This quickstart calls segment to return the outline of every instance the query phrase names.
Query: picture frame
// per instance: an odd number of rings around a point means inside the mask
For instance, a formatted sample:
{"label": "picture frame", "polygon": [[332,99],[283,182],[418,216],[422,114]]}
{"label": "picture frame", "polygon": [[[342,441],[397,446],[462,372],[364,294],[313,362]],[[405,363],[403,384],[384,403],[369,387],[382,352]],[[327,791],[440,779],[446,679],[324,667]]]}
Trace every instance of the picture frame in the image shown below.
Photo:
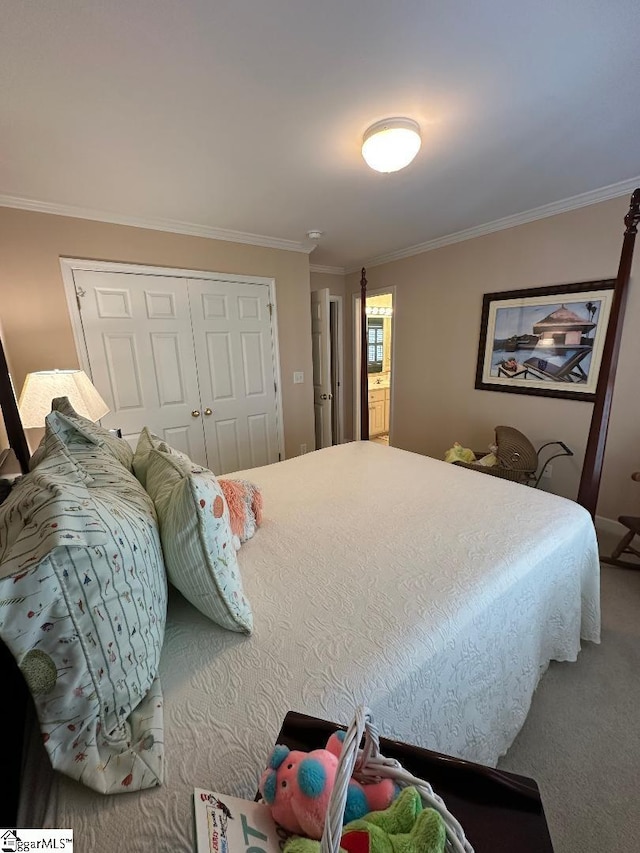
{"label": "picture frame", "polygon": [[615,279],[600,280],[484,294],[483,301],[475,389],[535,395],[593,402],[613,299]]}

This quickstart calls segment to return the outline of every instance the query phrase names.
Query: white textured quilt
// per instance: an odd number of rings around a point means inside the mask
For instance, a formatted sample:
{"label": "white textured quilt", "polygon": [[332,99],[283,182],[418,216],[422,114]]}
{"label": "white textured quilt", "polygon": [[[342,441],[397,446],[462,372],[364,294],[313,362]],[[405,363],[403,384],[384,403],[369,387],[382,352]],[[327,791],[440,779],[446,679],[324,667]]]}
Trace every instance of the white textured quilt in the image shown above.
{"label": "white textured quilt", "polygon": [[382,734],[491,765],[506,751],[526,717],[534,689],[549,660],[575,660],[582,639],[599,641],[599,566],[594,528],[586,511],[570,501],[418,455],[366,442],[340,446],[236,475],[255,481],[263,490],[265,523],[238,554],[244,583],[254,611],[255,633],[249,638],[216,627],[177,594],[171,600],[160,674],[165,698],[166,785],[159,789],[104,798],[63,777],[55,778],[46,820],[49,825],[74,828],[77,851],[193,851],[191,792],[195,785],[253,797],[259,776],[287,709],[348,723],[355,702],[369,704]]}

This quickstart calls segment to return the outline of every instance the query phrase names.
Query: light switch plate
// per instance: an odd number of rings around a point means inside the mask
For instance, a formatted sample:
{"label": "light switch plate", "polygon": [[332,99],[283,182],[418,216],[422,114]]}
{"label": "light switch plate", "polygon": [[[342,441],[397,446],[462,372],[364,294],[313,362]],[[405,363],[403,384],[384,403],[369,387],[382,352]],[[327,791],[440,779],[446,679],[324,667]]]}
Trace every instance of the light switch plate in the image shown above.
{"label": "light switch plate", "polygon": [[296,384],[300,384],[304,383],[304,373],[301,371],[297,371],[293,373],[293,383]]}

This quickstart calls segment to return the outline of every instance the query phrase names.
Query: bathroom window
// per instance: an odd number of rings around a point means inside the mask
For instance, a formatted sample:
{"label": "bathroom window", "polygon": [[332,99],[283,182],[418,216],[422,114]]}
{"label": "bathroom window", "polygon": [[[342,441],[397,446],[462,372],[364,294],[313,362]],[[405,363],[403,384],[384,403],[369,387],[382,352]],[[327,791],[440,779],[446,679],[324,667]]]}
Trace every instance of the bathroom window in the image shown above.
{"label": "bathroom window", "polygon": [[382,371],[383,363],[383,319],[379,318],[369,317],[367,321],[368,364],[368,373],[376,373]]}

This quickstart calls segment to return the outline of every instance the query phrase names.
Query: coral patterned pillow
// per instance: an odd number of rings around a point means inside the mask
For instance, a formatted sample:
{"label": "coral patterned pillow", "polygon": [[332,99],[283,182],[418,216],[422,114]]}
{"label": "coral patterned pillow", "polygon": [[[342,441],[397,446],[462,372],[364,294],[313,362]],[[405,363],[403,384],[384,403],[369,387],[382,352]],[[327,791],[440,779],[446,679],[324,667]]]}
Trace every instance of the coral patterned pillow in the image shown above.
{"label": "coral patterned pillow", "polygon": [[212,472],[193,463],[185,456],[159,447],[150,450],[145,486],[155,505],[160,525],[160,533],[169,580],[194,606],[220,626],[233,631],[251,633],[253,626],[253,618],[250,605],[244,593],[230,526],[229,513],[220,485]]}

